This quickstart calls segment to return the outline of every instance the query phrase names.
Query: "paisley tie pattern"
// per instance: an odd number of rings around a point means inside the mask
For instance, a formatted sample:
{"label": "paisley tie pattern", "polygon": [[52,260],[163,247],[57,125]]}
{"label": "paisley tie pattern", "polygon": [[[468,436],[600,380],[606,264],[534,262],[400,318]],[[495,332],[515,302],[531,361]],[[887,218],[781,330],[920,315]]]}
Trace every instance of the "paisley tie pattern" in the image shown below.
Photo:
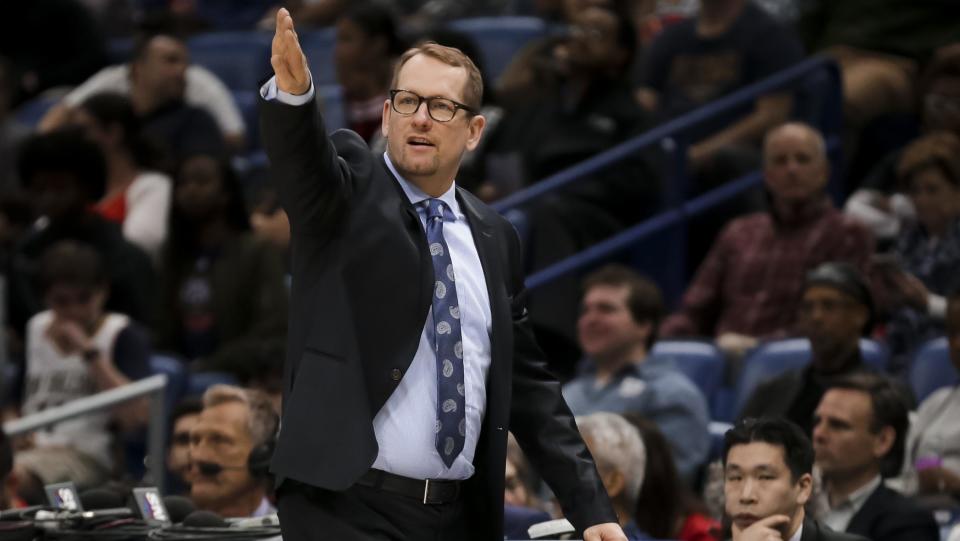
{"label": "paisley tie pattern", "polygon": [[450,208],[439,199],[428,199],[420,203],[427,209],[426,232],[434,270],[435,282],[432,302],[437,375],[438,382],[437,391],[436,448],[448,469],[463,449],[466,434],[463,353],[459,308],[455,283],[455,276],[448,248],[443,235],[443,222],[445,214],[451,220],[457,219]]}

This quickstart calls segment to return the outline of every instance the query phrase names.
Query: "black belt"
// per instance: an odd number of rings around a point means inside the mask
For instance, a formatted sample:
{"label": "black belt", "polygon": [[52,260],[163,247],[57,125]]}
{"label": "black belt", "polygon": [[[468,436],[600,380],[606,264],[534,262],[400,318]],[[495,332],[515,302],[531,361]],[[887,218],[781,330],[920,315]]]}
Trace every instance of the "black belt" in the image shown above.
{"label": "black belt", "polygon": [[356,484],[396,493],[419,500],[426,504],[437,505],[455,502],[459,498],[461,481],[453,480],[422,480],[410,478],[371,468],[358,480]]}

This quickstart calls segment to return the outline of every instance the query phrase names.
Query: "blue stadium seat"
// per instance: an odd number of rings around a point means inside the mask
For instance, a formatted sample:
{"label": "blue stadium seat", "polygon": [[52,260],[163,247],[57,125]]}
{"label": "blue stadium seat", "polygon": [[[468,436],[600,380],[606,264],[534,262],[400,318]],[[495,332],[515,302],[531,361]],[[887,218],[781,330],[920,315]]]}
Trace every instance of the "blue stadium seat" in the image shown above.
{"label": "blue stadium seat", "polygon": [[711,342],[691,340],[661,340],[656,342],[651,351],[651,355],[659,359],[670,363],[691,380],[703,393],[712,412],[717,394],[723,384],[726,365],[725,355]]}
{"label": "blue stadium seat", "polygon": [[272,35],[270,33],[253,31],[239,31],[237,32],[221,32],[202,34],[190,38],[187,43],[192,62],[205,67],[217,75],[226,86],[234,90],[256,91],[262,79],[272,74],[272,68],[270,64],[270,52]]}
{"label": "blue stadium seat", "polygon": [[[765,342],[745,358],[736,388],[734,412],[739,413],[756,388],[762,383],[785,372],[805,367],[811,359],[810,343],[805,337]],[[885,346],[871,339],[861,338],[860,343],[861,353],[866,364],[879,372],[886,369],[889,353]]]}
{"label": "blue stadium seat", "polygon": [[35,127],[51,107],[60,101],[61,95],[41,94],[22,104],[14,112],[14,116],[17,122],[29,127]]}
{"label": "blue stadium seat", "polygon": [[527,43],[548,33],[548,24],[540,17],[479,17],[456,20],[449,23],[449,28],[463,33],[471,37],[481,52],[484,71],[490,82],[496,81],[513,58]]}
{"label": "blue stadium seat", "polygon": [[909,372],[909,382],[918,403],[922,401],[932,393],[942,387],[954,385],[960,382],[960,378],[950,359],[947,339],[943,337],[928,342],[921,346],[914,355]]}
{"label": "blue stadium seat", "polygon": [[334,59],[334,48],[336,40],[336,29],[332,27],[318,30],[304,32],[298,34],[301,47],[307,58],[314,86],[338,84],[336,75]]}

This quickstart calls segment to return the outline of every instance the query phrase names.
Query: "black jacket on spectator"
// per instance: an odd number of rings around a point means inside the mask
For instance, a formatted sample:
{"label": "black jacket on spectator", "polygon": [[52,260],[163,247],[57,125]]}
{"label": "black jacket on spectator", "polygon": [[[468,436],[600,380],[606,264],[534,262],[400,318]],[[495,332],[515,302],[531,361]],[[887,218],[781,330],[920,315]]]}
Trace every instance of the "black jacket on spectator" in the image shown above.
{"label": "black jacket on spectator", "polygon": [[[775,377],[761,384],[755,389],[739,414],[740,418],[765,416],[783,416],[800,426],[805,434],[812,435],[812,421],[813,415],[828,386],[829,379],[815,373],[812,364],[803,369],[790,371]],[[863,362],[857,349],[856,356],[844,363],[847,368],[832,375],[838,377],[869,369]]]}
{"label": "black jacket on spectator", "polygon": [[199,153],[217,155],[224,154],[225,146],[222,133],[211,115],[202,109],[189,105],[182,101],[177,100],[161,106],[142,117],[143,133],[161,146],[166,153],[171,165],[179,162],[187,156]]}
{"label": "black jacket on spectator", "polygon": [[921,508],[910,499],[895,491],[881,484],[869,497],[861,508],[852,518],[847,528],[847,532],[864,536],[874,541],[939,541],[939,528],[931,513]]}
{"label": "black jacket on spectator", "polygon": [[836,532],[823,525],[812,518],[806,517],[803,523],[803,530],[801,536],[800,541],[867,541],[859,536]]}

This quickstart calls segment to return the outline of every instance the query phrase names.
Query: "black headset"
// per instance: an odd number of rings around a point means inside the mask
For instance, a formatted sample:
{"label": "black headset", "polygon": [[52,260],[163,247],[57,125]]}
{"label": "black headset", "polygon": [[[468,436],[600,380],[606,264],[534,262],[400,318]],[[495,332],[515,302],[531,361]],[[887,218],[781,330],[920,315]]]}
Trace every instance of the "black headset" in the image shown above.
{"label": "black headset", "polygon": [[269,476],[269,467],[275,449],[280,427],[280,416],[274,412],[271,434],[267,440],[252,448],[248,456],[247,467],[252,477],[263,478]]}

